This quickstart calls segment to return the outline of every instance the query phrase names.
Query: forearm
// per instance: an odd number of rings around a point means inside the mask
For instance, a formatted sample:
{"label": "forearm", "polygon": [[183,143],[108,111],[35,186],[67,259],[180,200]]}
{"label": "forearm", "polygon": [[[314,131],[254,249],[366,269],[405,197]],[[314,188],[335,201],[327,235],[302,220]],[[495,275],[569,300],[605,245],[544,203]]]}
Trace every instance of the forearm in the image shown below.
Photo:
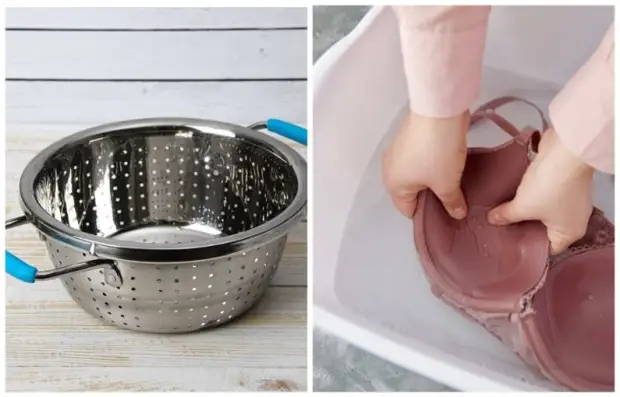
{"label": "forearm", "polygon": [[480,91],[482,64],[490,7],[486,6],[395,6],[394,9],[398,20],[404,66],[408,87],[410,107],[413,112],[422,116],[447,118],[461,114],[467,110],[477,98]]}
{"label": "forearm", "polygon": [[557,96],[553,100],[550,106],[550,117],[555,130],[565,146],[585,163],[596,169],[608,173],[614,173],[614,49],[613,24],[607,32],[599,47],[586,63],[571,79]]}

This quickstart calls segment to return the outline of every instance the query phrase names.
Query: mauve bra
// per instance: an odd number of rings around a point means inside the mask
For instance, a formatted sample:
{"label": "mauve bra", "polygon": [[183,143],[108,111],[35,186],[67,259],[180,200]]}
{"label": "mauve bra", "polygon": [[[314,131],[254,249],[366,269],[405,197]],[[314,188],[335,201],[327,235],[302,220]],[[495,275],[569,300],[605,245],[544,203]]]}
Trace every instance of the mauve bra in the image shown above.
{"label": "mauve bra", "polygon": [[[414,220],[415,243],[426,275],[436,296],[468,317],[478,322],[512,349],[531,367],[538,370],[549,379],[574,390],[614,391],[614,226],[599,209],[594,209],[585,236],[562,253],[550,257],[546,230],[542,223],[530,221],[507,226],[493,226],[486,221],[489,210],[513,198],[527,166],[537,150],[540,132],[532,130],[519,131],[493,110],[498,107],[519,98],[503,97],[490,102],[472,114],[471,125],[488,118],[514,138],[497,148],[469,148],[462,181],[462,188],[469,210],[466,219],[456,220],[449,216],[436,196],[428,190],[420,194]],[[547,125],[540,111],[544,131]]]}

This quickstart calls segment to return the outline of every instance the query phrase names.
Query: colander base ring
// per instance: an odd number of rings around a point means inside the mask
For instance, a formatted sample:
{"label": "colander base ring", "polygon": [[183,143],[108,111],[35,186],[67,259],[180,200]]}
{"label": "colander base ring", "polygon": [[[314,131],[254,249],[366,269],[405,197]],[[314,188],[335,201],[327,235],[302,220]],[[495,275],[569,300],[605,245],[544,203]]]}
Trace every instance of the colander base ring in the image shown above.
{"label": "colander base ring", "polygon": [[239,310],[235,310],[236,314],[230,314],[223,318],[206,321],[203,321],[197,325],[183,327],[179,326],[161,327],[155,327],[151,328],[146,325],[140,325],[130,319],[141,318],[137,315],[142,311],[135,312],[133,317],[128,313],[119,319],[119,315],[114,316],[96,309],[93,305],[87,304],[75,293],[72,288],[62,283],[71,297],[81,308],[104,324],[131,331],[147,334],[182,334],[198,332],[214,329],[241,319],[264,298],[268,290],[268,286],[262,289],[253,300]]}

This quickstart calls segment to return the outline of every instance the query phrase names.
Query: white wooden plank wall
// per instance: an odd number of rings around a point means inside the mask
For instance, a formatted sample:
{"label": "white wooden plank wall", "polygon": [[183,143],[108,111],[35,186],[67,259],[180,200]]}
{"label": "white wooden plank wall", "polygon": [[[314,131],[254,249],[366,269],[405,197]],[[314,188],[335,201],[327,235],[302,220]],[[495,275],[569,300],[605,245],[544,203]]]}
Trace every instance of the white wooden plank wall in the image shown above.
{"label": "white wooden plank wall", "polygon": [[125,8],[121,10],[117,8],[74,8],[69,12],[62,8],[43,8],[11,8],[7,9],[6,27],[10,29],[60,29],[65,30],[72,29],[95,30],[99,29],[142,30],[160,29],[165,30],[175,29],[179,30],[236,29],[255,29],[259,28],[274,29],[307,28],[307,17],[304,9],[247,7],[237,8],[233,12],[228,8]]}
{"label": "white wooden plank wall", "polygon": [[7,123],[13,125],[41,125],[51,129],[57,126],[74,125],[78,128],[92,126],[115,120],[160,116],[196,117],[229,121],[244,125],[270,117],[275,117],[305,125],[306,117],[306,81],[267,82],[263,81],[241,82],[194,82],[190,83],[150,82],[49,82],[45,81],[19,82],[9,81],[6,86],[6,111]]}
{"label": "white wooden plank wall", "polygon": [[[42,148],[66,135],[91,126],[124,119],[173,116],[215,119],[244,125],[274,117],[306,125],[306,9],[300,8],[11,8],[7,10],[6,53],[6,99],[7,135],[6,216],[20,215],[17,184],[24,166]],[[243,319],[216,331],[176,336],[138,334],[106,326],[86,313],[71,300],[59,282],[52,281],[26,285],[7,276],[7,322],[6,329],[7,391],[160,391],[263,390],[290,391],[306,390],[306,239],[306,225],[302,224],[291,234],[278,274],[264,300]],[[7,233],[7,249],[43,269],[52,266],[32,226],[22,226]],[[305,148],[289,142],[304,155]]]}
{"label": "white wooden plank wall", "polygon": [[305,30],[288,30],[266,31],[249,30],[239,31],[84,31],[10,31],[6,32],[7,52],[6,72],[9,79],[108,80],[220,81],[233,80],[280,80],[293,81],[304,80],[306,73],[305,46],[299,46],[305,39]]}
{"label": "white wooden plank wall", "polygon": [[213,8],[209,9],[83,8],[9,8],[7,12],[6,53],[7,87],[7,123],[54,127],[59,124],[77,129],[128,118],[175,116],[215,119],[244,124],[271,117],[275,117],[306,125],[306,80],[307,76],[306,13],[305,8]]}

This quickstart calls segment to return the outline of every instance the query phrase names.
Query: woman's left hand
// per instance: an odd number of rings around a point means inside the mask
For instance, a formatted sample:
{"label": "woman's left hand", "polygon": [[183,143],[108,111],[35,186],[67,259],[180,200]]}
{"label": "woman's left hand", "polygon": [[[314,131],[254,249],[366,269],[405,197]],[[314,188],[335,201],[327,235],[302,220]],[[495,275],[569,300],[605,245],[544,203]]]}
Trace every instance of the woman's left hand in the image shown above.
{"label": "woman's left hand", "polygon": [[539,146],[539,153],[529,166],[521,182],[514,199],[495,208],[489,212],[489,223],[497,225],[505,225],[528,220],[540,220],[546,227],[553,255],[567,248],[571,244],[584,236],[593,209],[592,200],[592,185],[594,169],[568,150],[552,128],[544,133]]}

